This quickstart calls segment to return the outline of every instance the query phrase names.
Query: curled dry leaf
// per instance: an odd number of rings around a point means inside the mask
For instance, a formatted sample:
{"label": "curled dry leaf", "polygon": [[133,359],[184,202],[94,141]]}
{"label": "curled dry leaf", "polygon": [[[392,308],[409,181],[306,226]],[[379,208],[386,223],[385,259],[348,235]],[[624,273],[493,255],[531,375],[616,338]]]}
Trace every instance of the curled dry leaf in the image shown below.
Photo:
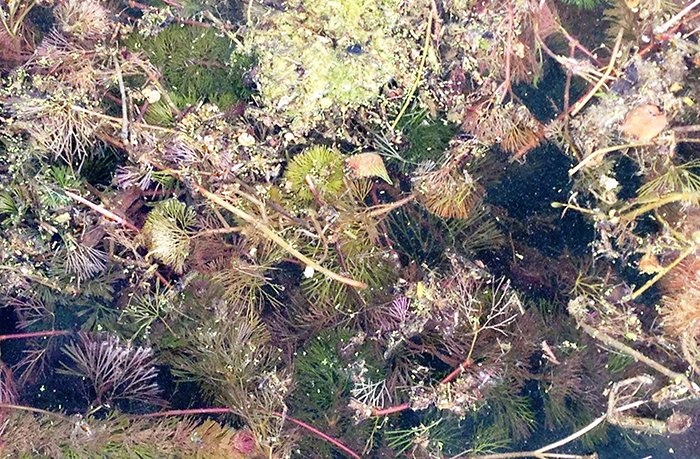
{"label": "curled dry leaf", "polygon": [[369,152],[367,153],[362,153],[350,156],[345,161],[345,165],[349,172],[351,177],[355,178],[376,177],[381,178],[391,185],[392,183],[387,171],[383,160],[379,154]]}
{"label": "curled dry leaf", "polygon": [[667,124],[667,117],[656,105],[648,104],[636,108],[629,113],[623,124],[621,129],[623,134],[629,138],[635,139],[641,142],[647,142],[653,139],[664,130]]}

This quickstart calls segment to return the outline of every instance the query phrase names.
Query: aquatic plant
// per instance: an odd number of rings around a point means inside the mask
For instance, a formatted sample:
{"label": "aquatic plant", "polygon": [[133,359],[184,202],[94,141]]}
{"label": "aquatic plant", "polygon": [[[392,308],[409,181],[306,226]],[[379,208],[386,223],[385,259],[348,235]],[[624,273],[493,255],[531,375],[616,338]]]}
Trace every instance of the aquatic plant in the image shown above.
{"label": "aquatic plant", "polygon": [[329,199],[334,200],[344,186],[343,178],[345,175],[343,163],[344,157],[337,149],[323,146],[313,146],[292,158],[285,172],[285,178],[288,182],[284,185],[292,194],[292,199],[297,199],[303,202],[309,202],[315,199],[315,195],[323,202]]}
{"label": "aquatic plant", "polygon": [[159,397],[160,390],[155,380],[158,372],[154,364],[151,348],[141,347],[131,347],[121,342],[116,336],[105,334],[92,335],[87,333],[79,333],[78,342],[66,345],[62,351],[72,360],[74,367],[66,367],[62,372],[88,379],[91,383],[95,398],[92,404],[96,407],[102,404],[109,404],[121,400],[130,400],[153,404],[161,403]]}
{"label": "aquatic plant", "polygon": [[[0,335],[0,341],[13,340],[0,365],[2,441],[9,455],[60,457],[293,457],[368,456],[473,457],[508,448],[508,441],[528,438],[533,428],[567,431],[565,441],[513,454],[554,457],[553,449],[592,430],[591,440],[608,426],[666,436],[684,431],[693,420],[681,410],[698,395],[697,376],[680,370],[699,367],[695,288],[699,199],[696,155],[698,83],[693,77],[697,4],[679,12],[663,1],[621,2],[605,24],[614,33],[609,47],[582,24],[601,19],[582,9],[580,22],[565,22],[575,7],[536,0],[509,2],[291,1],[243,4],[213,0],[113,3],[64,1],[0,4],[0,69],[0,295],[5,326],[23,328],[22,333]],[[568,229],[539,193],[524,193],[504,205],[496,194],[515,185],[529,191],[532,178],[522,170],[536,170],[551,181],[562,213],[581,212],[595,236],[588,253],[578,225]],[[174,410],[128,417],[110,407],[144,410],[156,394],[155,376]],[[61,405],[66,413],[50,412],[81,379],[90,400]],[[545,138],[556,143],[533,154],[526,154]],[[226,416],[201,422],[185,419],[198,415]],[[572,162],[569,174],[549,164]],[[655,384],[643,365],[664,376]],[[564,235],[553,246],[548,234]]]}
{"label": "aquatic plant", "polygon": [[483,197],[483,191],[473,177],[465,170],[459,170],[451,166],[446,166],[439,169],[423,173],[414,179],[413,191],[420,196],[421,202],[431,213],[444,218],[467,218],[471,212],[481,201]]}
{"label": "aquatic plant", "polygon": [[389,1],[370,2],[352,1],[333,4],[314,0],[294,1],[295,6],[304,9],[308,14],[299,17],[293,10],[271,10],[266,13],[259,13],[264,20],[259,25],[248,30],[244,38],[246,45],[257,55],[260,67],[257,77],[262,99],[267,106],[295,120],[297,130],[302,133],[323,119],[323,112],[331,112],[330,108],[344,113],[361,105],[369,103],[377,97],[380,88],[391,80],[395,73],[397,57],[392,51],[403,37],[398,37],[393,33],[399,17],[397,5]]}
{"label": "aquatic plant", "polygon": [[195,224],[195,211],[180,201],[172,199],[160,203],[149,213],[143,230],[148,242],[149,250],[149,255],[156,257],[172,267],[178,273],[183,273],[185,261],[189,254],[190,248],[190,232]]}
{"label": "aquatic plant", "polygon": [[56,19],[58,28],[64,33],[84,42],[93,43],[103,39],[106,34],[110,32],[113,26],[113,22],[108,19],[109,12],[100,2],[92,0],[83,1],[75,0],[68,0],[57,5],[54,11],[54,15]]}
{"label": "aquatic plant", "polygon": [[[249,71],[254,61],[251,55],[239,52],[229,38],[218,35],[216,31],[189,25],[171,24],[160,30],[156,36],[144,37],[135,31],[124,43],[132,50],[144,52],[152,64],[161,68],[165,85],[180,110],[208,98],[213,103],[217,103],[222,110],[226,110],[233,104],[250,96],[252,91],[244,84],[243,74]],[[162,115],[168,111],[162,102],[155,108],[148,107],[150,120],[168,119]]]}

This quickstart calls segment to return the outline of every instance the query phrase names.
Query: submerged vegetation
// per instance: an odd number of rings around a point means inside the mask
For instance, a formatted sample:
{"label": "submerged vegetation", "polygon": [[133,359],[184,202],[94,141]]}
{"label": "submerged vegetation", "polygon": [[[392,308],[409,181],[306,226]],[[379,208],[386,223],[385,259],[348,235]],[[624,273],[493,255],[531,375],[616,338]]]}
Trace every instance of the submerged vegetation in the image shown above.
{"label": "submerged vegetation", "polygon": [[432,458],[603,457],[615,438],[638,444],[662,437],[680,454],[695,452],[693,418],[700,390],[700,156],[697,149],[700,56],[698,3],[680,0],[376,0],[188,1],[10,0],[0,4],[0,450],[2,458]]}

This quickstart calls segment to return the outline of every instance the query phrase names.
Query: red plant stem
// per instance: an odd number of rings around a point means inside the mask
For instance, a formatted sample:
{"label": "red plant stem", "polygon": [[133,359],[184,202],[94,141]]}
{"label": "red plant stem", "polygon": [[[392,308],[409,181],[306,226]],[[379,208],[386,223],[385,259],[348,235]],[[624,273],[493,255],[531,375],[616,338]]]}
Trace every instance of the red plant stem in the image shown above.
{"label": "red plant stem", "polygon": [[83,204],[100,213],[107,218],[112,220],[124,226],[137,232],[140,232],[140,229],[125,219],[119,216],[99,205],[95,204],[88,200],[76,194],[66,190],[64,190],[64,193],[73,199]]}
{"label": "red plant stem", "polygon": [[[271,414],[282,419],[286,419],[304,428],[323,439],[329,442],[347,453],[355,459],[362,459],[359,455],[337,440],[327,435],[315,428],[303,422],[279,412],[272,412]],[[147,418],[171,416],[191,415],[198,414],[222,414],[234,412],[229,408],[201,408],[197,409],[173,410],[134,416],[138,418]]]}
{"label": "red plant stem", "polygon": [[[393,414],[401,412],[406,410],[410,408],[410,406],[407,402],[403,404],[397,405],[392,407],[381,409],[373,409],[371,413],[372,416],[380,416]],[[462,363],[454,370],[443,379],[439,384],[442,385],[447,384],[453,380],[462,372],[469,367],[472,363],[472,359],[467,359]]]}
{"label": "red plant stem", "polygon": [[104,97],[120,105],[122,104],[122,100],[119,98],[110,93],[106,93]]}
{"label": "red plant stem", "polygon": [[577,49],[578,49],[594,61],[595,65],[602,66],[601,62],[597,58],[595,55],[586,48],[575,38],[569,34],[567,30],[566,31],[562,26],[561,31],[564,36],[569,42],[572,45]]}
{"label": "red plant stem", "polygon": [[134,416],[140,418],[152,418],[156,417],[179,416],[202,414],[219,414],[232,413],[232,410],[229,408],[198,408],[196,409],[172,410],[152,413]]}
{"label": "red plant stem", "polygon": [[137,123],[141,123],[146,112],[150,105],[149,101],[147,100],[146,99],[139,110],[139,114],[136,120]]}
{"label": "red plant stem", "polygon": [[174,7],[179,9],[183,9],[183,6],[180,4],[174,1],[170,0],[161,0],[162,2],[166,4]]}
{"label": "red plant stem", "polygon": [[323,439],[329,442],[347,453],[351,456],[356,459],[362,459],[359,455],[346,446],[341,443],[337,440],[327,435],[315,428],[301,421],[285,415],[281,413],[277,412],[272,412],[273,415],[287,420],[300,426],[308,430]]}
{"label": "red plant stem", "polygon": [[69,334],[72,332],[69,330],[51,330],[49,331],[31,332],[15,334],[0,335],[0,341],[12,339],[22,339],[39,337],[52,336],[56,336]]}
{"label": "red plant stem", "polygon": [[406,410],[410,408],[410,406],[407,402],[403,404],[383,409],[372,409],[372,416],[379,416],[393,414],[401,412]]}
{"label": "red plant stem", "polygon": [[[67,190],[64,190],[64,193],[73,199],[84,204],[94,210],[100,213],[107,218],[112,220],[138,233],[140,233],[140,229],[127,220],[119,216],[99,205],[95,204],[88,200],[78,195]],[[165,277],[157,271],[155,271],[154,276],[158,278],[164,285],[169,287],[171,285]]]}
{"label": "red plant stem", "polygon": [[470,367],[472,363],[471,359],[467,359],[441,381],[440,384],[447,384],[453,380],[461,373],[466,369]]}

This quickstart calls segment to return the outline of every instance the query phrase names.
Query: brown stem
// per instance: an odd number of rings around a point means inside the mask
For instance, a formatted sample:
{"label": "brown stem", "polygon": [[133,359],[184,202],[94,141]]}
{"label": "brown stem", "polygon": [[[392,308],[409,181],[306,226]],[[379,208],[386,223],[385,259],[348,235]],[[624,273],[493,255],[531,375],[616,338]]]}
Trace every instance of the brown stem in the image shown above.
{"label": "brown stem", "polygon": [[603,75],[600,79],[586,95],[574,105],[571,111],[571,116],[575,116],[579,111],[583,109],[588,102],[606,82],[613,70],[621,44],[624,29],[621,28],[616,38],[615,45],[614,45],[609,63]]}
{"label": "brown stem", "polygon": [[569,42],[572,47],[581,51],[597,64],[596,65],[600,66],[602,65],[595,55],[582,45],[579,41],[569,34],[567,30],[561,27],[560,31],[565,37]]}
{"label": "brown stem", "polygon": [[629,298],[632,302],[651,287],[665,275],[679,264],[686,258],[690,255],[696,252],[696,245],[694,244],[684,250],[676,259],[667,266],[663,267],[655,276],[650,279],[641,287],[632,293]]}
{"label": "brown stem", "polygon": [[696,394],[697,392],[696,386],[684,374],[675,372],[648,357],[642,353],[634,349],[615,339],[603,332],[579,320],[578,323],[579,327],[592,337],[598,340],[607,346],[630,356],[643,363],[674,381],[683,383],[691,393]]}
{"label": "brown stem", "polygon": [[[150,418],[157,417],[178,416],[202,414],[219,414],[234,413],[230,408],[200,408],[197,409],[173,410],[134,416],[137,418]],[[272,412],[271,414],[284,420],[288,420],[304,428],[349,454],[356,459],[361,459],[359,455],[343,444],[339,441],[327,435],[315,428],[303,422],[279,412]]]}
{"label": "brown stem", "polygon": [[83,204],[100,213],[107,218],[116,222],[124,226],[137,232],[140,232],[140,229],[131,223],[127,220],[119,216],[99,205],[95,204],[88,200],[78,195],[67,190],[63,190],[65,194],[75,200]]}
{"label": "brown stem", "polygon": [[73,422],[72,419],[59,413],[57,413],[41,409],[28,406],[3,403],[0,403],[0,408],[31,412],[40,414],[52,417],[68,422]]}
{"label": "brown stem", "polygon": [[195,409],[173,410],[144,414],[142,415],[136,415],[135,418],[154,418],[159,417],[178,416],[182,416],[202,414],[225,414],[234,412],[229,408],[199,408]]}
{"label": "brown stem", "polygon": [[368,215],[371,217],[375,217],[383,215],[392,211],[414,200],[416,196],[412,194],[404,198],[389,204],[382,204],[374,206],[368,209]]}
{"label": "brown stem", "polygon": [[[531,150],[537,147],[544,138],[546,134],[546,129],[540,129],[535,133],[535,137],[525,145],[518,150],[509,160],[509,162],[513,162],[523,157]],[[591,91],[577,100],[575,104],[571,106],[569,110],[565,113],[561,113],[554,121],[559,121],[569,114],[573,116],[586,104],[595,93],[596,92]],[[613,49],[614,53],[611,57],[611,63],[614,62],[615,55],[618,51]],[[608,73],[600,80],[604,83],[609,75]],[[608,69],[612,74],[612,66],[608,64]],[[616,40],[616,45],[618,44]]]}
{"label": "brown stem", "polygon": [[216,194],[211,192],[193,181],[189,181],[194,190],[212,202],[227,210],[248,223],[268,238],[287,252],[308,266],[334,280],[353,287],[363,289],[367,289],[367,284],[338,274],[322,266],[313,260],[301,253],[283,238],[266,225],[253,216],[234,206],[221,197]]}
{"label": "brown stem", "polygon": [[401,412],[406,410],[410,408],[410,406],[407,402],[403,404],[383,409],[372,409],[372,416],[380,416],[393,414]]}
{"label": "brown stem", "polygon": [[8,340],[13,339],[23,339],[39,337],[54,336],[66,335],[72,332],[69,330],[51,330],[49,331],[30,332],[14,334],[0,335],[0,341]]}

